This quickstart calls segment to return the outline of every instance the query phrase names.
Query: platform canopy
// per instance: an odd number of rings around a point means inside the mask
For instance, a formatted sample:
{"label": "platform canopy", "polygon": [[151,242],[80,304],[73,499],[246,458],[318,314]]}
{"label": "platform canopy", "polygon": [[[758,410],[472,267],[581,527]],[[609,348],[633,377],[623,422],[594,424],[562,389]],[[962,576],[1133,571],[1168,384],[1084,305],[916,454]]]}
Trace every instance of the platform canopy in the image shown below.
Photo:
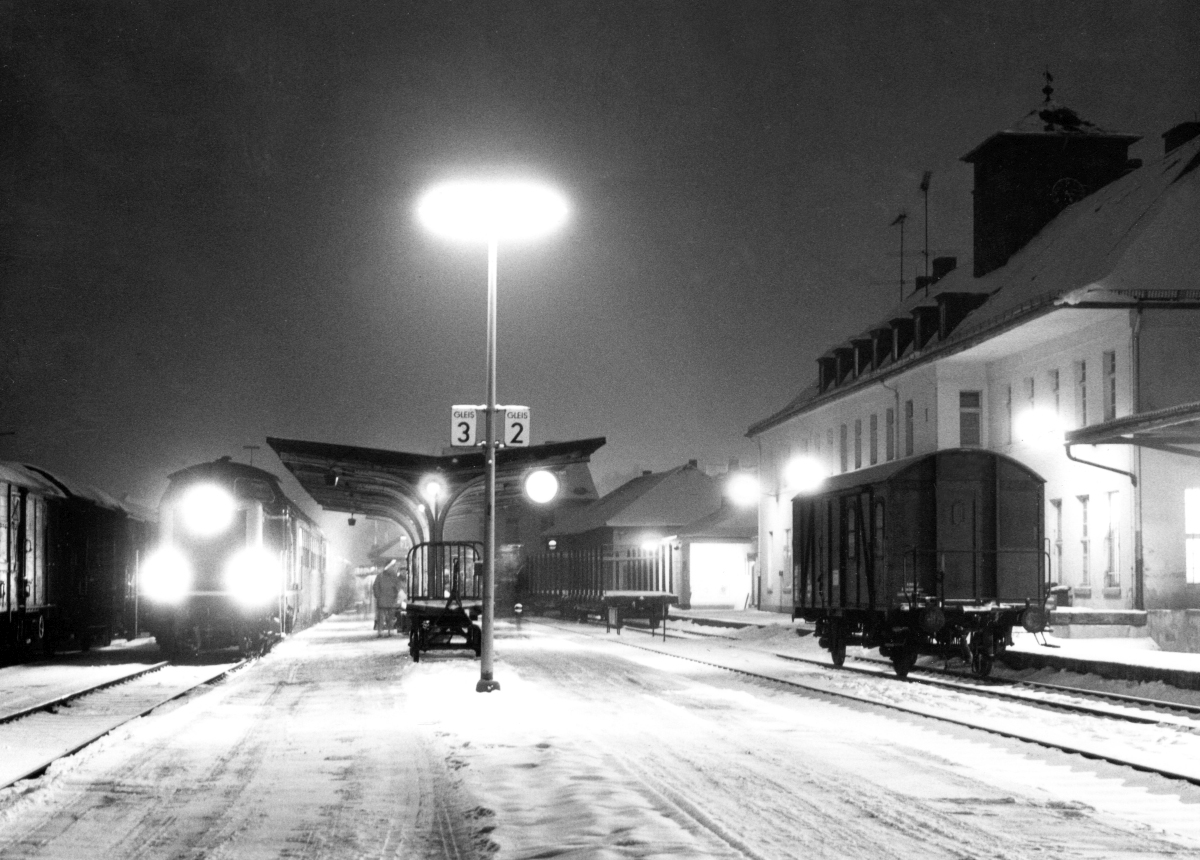
{"label": "platform canopy", "polygon": [[[429,455],[327,443],[268,437],[267,442],[299,483],[324,510],[392,520],[408,531],[414,543],[424,540],[440,540],[448,514],[462,515],[473,508],[482,513],[485,462],[483,450],[462,449],[444,455]],[[544,468],[561,476],[588,464],[591,455],[607,442],[604,436],[588,439],[500,449],[497,453],[497,509],[514,502],[522,493],[523,477],[533,471]],[[435,503],[422,491],[430,479],[435,477],[446,491]]]}
{"label": "platform canopy", "polygon": [[1070,445],[1083,444],[1098,445],[1121,444],[1135,445],[1193,457],[1200,457],[1200,436],[1200,401],[1113,419],[1100,424],[1079,428],[1066,434],[1065,441]]}

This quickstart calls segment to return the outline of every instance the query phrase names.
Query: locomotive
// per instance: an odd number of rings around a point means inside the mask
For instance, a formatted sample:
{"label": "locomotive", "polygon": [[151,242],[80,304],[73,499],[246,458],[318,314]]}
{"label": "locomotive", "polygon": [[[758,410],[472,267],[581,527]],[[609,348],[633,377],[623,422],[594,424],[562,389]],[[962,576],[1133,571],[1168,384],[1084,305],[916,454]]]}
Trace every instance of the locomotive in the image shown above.
{"label": "locomotive", "polygon": [[174,657],[194,655],[203,651],[237,647],[247,656],[265,653],[282,636],[319,618],[324,588],[325,541],[317,525],[285,494],[277,478],[270,472],[224,458],[196,465],[171,474],[159,508],[159,544],[146,559],[140,571],[140,591],[148,627],[165,653]]}
{"label": "locomotive", "polygon": [[136,607],[131,598],[138,562],[153,529],[150,514],[123,504],[95,488],[62,479],[36,466],[8,462],[0,463],[0,663],[52,654],[54,650],[108,645],[116,636],[128,636],[137,630]]}
{"label": "locomotive", "polygon": [[842,666],[848,644],[877,649],[891,660],[896,674],[904,678],[921,655],[963,659],[977,676],[987,677],[995,660],[1012,641],[1012,631],[1018,623],[1034,634],[1045,629],[1048,617],[1044,608],[1047,553],[1044,543],[1044,479],[1014,459],[981,449],[948,449],[913,459],[885,464],[832,477],[816,493],[793,498],[794,617],[815,623],[820,645],[830,651],[834,665]]}

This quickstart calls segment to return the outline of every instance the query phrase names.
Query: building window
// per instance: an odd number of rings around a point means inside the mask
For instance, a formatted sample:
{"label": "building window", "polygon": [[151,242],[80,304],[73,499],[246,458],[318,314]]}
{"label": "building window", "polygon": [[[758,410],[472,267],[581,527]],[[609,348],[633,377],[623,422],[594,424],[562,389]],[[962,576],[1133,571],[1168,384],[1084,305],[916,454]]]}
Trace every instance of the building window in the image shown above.
{"label": "building window", "polygon": [[1083,495],[1077,497],[1080,504],[1081,524],[1080,538],[1081,542],[1081,571],[1080,584],[1085,587],[1090,585],[1090,546],[1089,523],[1089,496]]}
{"label": "building window", "polygon": [[895,459],[895,443],[896,439],[895,434],[895,410],[889,407],[886,411],[885,427],[886,437],[885,445],[886,453],[886,458],[889,462]]}
{"label": "building window", "polygon": [[872,466],[878,463],[878,415],[873,413],[870,417],[869,422],[869,461]]}
{"label": "building window", "polygon": [[1119,567],[1119,558],[1117,538],[1118,511],[1117,504],[1118,491],[1107,492],[1107,517],[1104,543],[1105,551],[1105,588],[1115,588],[1120,586]]}
{"label": "building window", "polygon": [[904,407],[905,437],[905,456],[912,456],[914,449],[914,405],[912,400],[907,400]]}
{"label": "building window", "polygon": [[1085,361],[1075,362],[1075,389],[1076,423],[1080,428],[1087,425],[1087,369]]}
{"label": "building window", "polygon": [[1024,381],[1026,406],[1029,409],[1033,409],[1035,405],[1035,381],[1033,377],[1027,377]]}
{"label": "building window", "polygon": [[854,423],[854,468],[859,469],[862,465],[863,439],[861,419],[856,419]]}
{"label": "building window", "polygon": [[1013,436],[1013,393],[1011,385],[1007,385],[1005,392],[1005,406],[1003,435],[1006,443],[1011,445],[1014,441]]}
{"label": "building window", "polygon": [[1103,398],[1103,420],[1108,421],[1115,419],[1116,415],[1116,351],[1105,351],[1103,355],[1103,381],[1104,385]]}
{"label": "building window", "polygon": [[826,436],[828,455],[830,459],[830,472],[832,472],[835,461],[834,431],[831,427],[827,432]]}
{"label": "building window", "polygon": [[1200,487],[1184,489],[1185,566],[1186,570],[1186,583],[1191,584],[1200,584]]}
{"label": "building window", "polygon": [[1053,552],[1051,580],[1060,584],[1064,583],[1063,564],[1063,518],[1062,499],[1050,499],[1052,511],[1052,544]]}
{"label": "building window", "polygon": [[982,443],[982,396],[980,391],[961,391],[959,396],[960,404],[960,447],[980,447]]}
{"label": "building window", "polygon": [[1054,412],[1056,416],[1060,416],[1060,384],[1059,371],[1057,369],[1049,371],[1049,379],[1052,395]]}
{"label": "building window", "polygon": [[848,425],[842,424],[840,427],[840,471],[844,473],[848,470]]}

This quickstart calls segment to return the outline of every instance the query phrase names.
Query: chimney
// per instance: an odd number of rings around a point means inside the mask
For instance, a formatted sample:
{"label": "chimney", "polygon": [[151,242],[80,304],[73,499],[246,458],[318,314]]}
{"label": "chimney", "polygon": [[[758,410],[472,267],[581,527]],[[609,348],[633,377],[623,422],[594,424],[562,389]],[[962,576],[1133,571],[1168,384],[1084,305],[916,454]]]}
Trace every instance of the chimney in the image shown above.
{"label": "chimney", "polygon": [[687,462],[687,466],[693,468],[698,468],[698,460],[694,459],[689,459]]}
{"label": "chimney", "polygon": [[974,166],[974,277],[980,277],[1004,265],[1066,207],[1124,175],[1133,166],[1128,157],[1128,148],[1139,136],[1105,131],[1051,100],[1052,87],[1047,83],[1045,103],[1011,128],[992,135],[961,159]]}
{"label": "chimney", "polygon": [[1164,153],[1168,153],[1200,135],[1200,121],[1186,121],[1173,127],[1163,134],[1164,142]]}
{"label": "chimney", "polygon": [[957,258],[952,256],[934,257],[931,263],[931,274],[934,284],[957,267]]}

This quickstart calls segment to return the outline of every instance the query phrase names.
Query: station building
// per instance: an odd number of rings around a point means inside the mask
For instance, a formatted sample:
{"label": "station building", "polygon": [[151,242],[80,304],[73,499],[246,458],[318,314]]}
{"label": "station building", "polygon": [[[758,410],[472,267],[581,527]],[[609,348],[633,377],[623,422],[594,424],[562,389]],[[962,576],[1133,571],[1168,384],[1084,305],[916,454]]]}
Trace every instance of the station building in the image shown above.
{"label": "station building", "polygon": [[792,500],[813,473],[835,475],[950,448],[986,448],[1021,460],[1045,479],[1046,565],[1060,599],[1079,613],[1106,613],[1117,626],[1142,626],[1166,649],[1200,651],[1200,410],[1200,122],[1183,123],[1164,134],[1163,153],[1143,164],[1127,157],[1136,136],[1103,130],[1052,101],[1048,90],[1045,102],[1015,125],[990,137],[962,158],[974,168],[974,240],[971,266],[941,257],[913,292],[865,331],[852,333],[818,358],[812,383],[778,411],[748,428],[762,447],[756,602],[761,608],[789,612],[792,606]]}

